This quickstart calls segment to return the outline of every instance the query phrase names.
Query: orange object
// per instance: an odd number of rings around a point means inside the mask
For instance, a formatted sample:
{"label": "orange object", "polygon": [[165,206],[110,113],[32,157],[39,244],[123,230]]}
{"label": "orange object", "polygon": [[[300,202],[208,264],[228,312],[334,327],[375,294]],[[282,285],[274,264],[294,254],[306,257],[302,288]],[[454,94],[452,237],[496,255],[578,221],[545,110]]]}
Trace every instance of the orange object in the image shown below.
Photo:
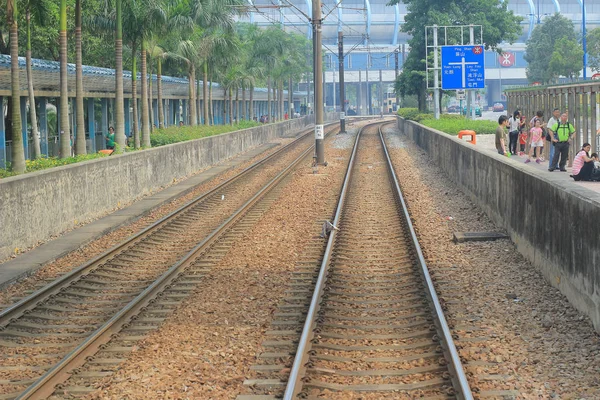
{"label": "orange object", "polygon": [[104,150],[100,150],[99,153],[110,155],[112,154],[114,150],[106,149],[102,149]]}
{"label": "orange object", "polygon": [[471,130],[463,130],[458,133],[458,138],[461,139],[462,139],[463,136],[470,136],[471,140],[468,140],[468,142],[473,144],[474,146],[476,143],[476,132]]}

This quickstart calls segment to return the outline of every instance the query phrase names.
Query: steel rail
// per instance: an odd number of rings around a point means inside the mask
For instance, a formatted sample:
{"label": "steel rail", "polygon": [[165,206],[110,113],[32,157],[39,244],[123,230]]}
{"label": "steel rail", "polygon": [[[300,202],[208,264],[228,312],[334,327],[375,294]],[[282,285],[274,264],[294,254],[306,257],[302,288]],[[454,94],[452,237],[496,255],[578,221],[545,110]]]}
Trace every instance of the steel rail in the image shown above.
{"label": "steel rail", "polygon": [[[144,229],[66,274],[48,284],[9,307],[0,312],[0,332],[9,324],[62,290],[66,287],[96,270],[116,255],[132,247],[170,222],[178,218],[179,216],[230,184],[240,179],[261,165],[274,158],[281,153],[289,149],[312,133],[308,128],[307,133],[269,155],[247,167],[238,174],[228,179],[209,191],[183,205]],[[326,125],[337,125],[337,121]]]}
{"label": "steel rail", "polygon": [[210,249],[211,245],[218,240],[221,235],[244,216],[251,207],[261,200],[264,195],[283,179],[303,160],[313,151],[315,145],[312,145],[275,177],[200,243],[196,246],[134,299],[89,336],[80,344],[18,396],[16,400],[37,399],[42,399],[52,395],[56,387],[70,377],[70,372],[84,364],[87,358],[92,356],[127,324],[131,321],[131,319],[159,296],[162,291],[170,287],[178,278],[195,260],[199,256]]}
{"label": "steel rail", "polygon": [[[314,331],[313,327],[320,308],[321,299],[325,286],[329,269],[329,261],[332,254],[333,245],[337,234],[337,230],[333,229],[330,234],[321,265],[312,298],[294,360],[284,395],[282,400],[293,400],[298,394],[301,388],[298,384],[305,372],[305,365],[308,360],[308,354],[307,347],[314,336]],[[368,124],[361,128],[357,135],[342,187],[333,223],[334,226],[339,226],[344,203],[350,180],[361,134],[364,129],[378,123]]]}
{"label": "steel rail", "polygon": [[[457,378],[452,380],[458,397],[465,400],[472,400],[473,397],[449,329],[431,279],[420,247],[395,173],[379,126],[379,133],[387,161],[387,167],[391,172],[394,179],[395,189],[403,209],[403,213],[411,234],[411,238],[418,256],[421,272],[426,282],[428,296],[436,314],[436,324],[439,332],[441,332],[445,343],[444,350],[445,355],[451,366],[451,371]],[[308,312],[284,394],[283,400],[295,400],[302,389],[301,381],[307,371],[305,366],[309,358],[309,345],[314,337],[314,329],[321,306],[321,300],[327,278],[333,247],[337,234],[337,230],[332,230],[328,241]],[[376,125],[383,125],[387,122],[377,122],[363,127],[358,133],[349,163],[337,207],[333,225],[339,226],[345,200],[355,160],[355,156],[363,129]]]}
{"label": "steel rail", "polygon": [[454,388],[459,399],[472,400],[473,396],[458,353],[443,311],[442,307],[440,303],[424,257],[403,195],[384,139],[381,127],[379,127],[379,134],[383,149],[385,153],[387,162],[387,167],[391,174],[394,182],[395,191],[401,204],[405,220],[410,232],[413,245],[418,257],[421,274],[426,283],[427,294],[435,312],[435,318],[438,331],[442,333],[442,345],[445,352],[446,358],[450,363],[451,371],[453,378]]}

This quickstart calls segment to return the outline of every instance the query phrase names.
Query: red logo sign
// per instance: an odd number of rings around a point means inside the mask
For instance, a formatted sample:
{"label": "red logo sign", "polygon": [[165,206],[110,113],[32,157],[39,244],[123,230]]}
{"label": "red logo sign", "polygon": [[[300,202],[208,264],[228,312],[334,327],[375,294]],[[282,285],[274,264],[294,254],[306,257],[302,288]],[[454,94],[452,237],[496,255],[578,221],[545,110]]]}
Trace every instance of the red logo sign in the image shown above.
{"label": "red logo sign", "polygon": [[591,79],[594,80],[600,80],[600,73],[596,73],[592,75]]}
{"label": "red logo sign", "polygon": [[501,67],[510,67],[514,65],[515,61],[515,57],[514,53],[506,52],[504,53],[503,53],[498,57],[498,61]]}
{"label": "red logo sign", "polygon": [[481,54],[483,52],[483,48],[480,46],[475,46],[472,51],[473,51],[474,54]]}

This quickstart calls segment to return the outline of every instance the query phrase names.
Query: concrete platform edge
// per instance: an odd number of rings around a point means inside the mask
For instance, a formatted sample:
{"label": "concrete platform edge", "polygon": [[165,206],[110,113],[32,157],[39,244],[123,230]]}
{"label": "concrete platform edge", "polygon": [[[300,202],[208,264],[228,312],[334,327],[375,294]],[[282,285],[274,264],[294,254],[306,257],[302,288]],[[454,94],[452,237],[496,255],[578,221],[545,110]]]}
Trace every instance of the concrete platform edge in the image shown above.
{"label": "concrete platform edge", "polygon": [[544,175],[522,163],[512,162],[507,158],[462,142],[453,136],[398,117],[397,125],[399,130],[430,155],[431,160],[441,167],[449,179],[456,183],[497,225],[506,229],[519,252],[538,269],[550,284],[560,290],[574,307],[590,318],[596,330],[600,333],[600,236],[597,231],[597,223],[600,219],[600,193],[549,173]]}

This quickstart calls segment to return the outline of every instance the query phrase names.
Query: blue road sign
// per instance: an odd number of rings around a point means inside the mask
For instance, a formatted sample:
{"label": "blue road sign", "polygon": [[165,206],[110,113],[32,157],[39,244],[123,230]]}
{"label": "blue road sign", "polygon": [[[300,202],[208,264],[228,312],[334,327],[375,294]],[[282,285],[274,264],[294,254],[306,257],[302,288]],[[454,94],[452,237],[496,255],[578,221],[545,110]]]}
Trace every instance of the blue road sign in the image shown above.
{"label": "blue road sign", "polygon": [[442,46],[442,89],[446,90],[455,89],[479,89],[485,87],[484,50],[482,46],[476,45],[470,45],[466,46]]}

